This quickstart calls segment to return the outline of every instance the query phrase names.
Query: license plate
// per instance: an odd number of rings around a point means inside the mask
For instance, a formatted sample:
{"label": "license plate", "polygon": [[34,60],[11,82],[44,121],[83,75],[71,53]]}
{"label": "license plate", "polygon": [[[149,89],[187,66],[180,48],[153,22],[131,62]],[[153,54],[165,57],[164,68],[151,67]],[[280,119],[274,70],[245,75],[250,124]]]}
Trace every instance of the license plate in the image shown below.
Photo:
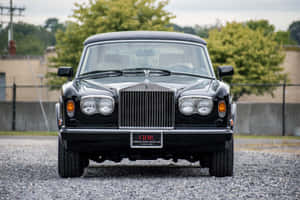
{"label": "license plate", "polygon": [[162,132],[132,132],[130,136],[130,142],[131,148],[162,148],[163,146],[163,136]]}

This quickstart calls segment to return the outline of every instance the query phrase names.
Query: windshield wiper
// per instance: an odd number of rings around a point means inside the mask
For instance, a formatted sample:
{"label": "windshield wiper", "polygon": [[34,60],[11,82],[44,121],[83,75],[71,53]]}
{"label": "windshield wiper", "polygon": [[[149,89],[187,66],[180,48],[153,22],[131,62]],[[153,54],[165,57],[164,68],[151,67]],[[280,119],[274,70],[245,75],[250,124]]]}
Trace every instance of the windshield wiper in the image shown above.
{"label": "windshield wiper", "polygon": [[216,78],[212,77],[198,74],[193,74],[181,72],[171,72],[172,75],[180,75],[189,76],[202,78],[214,80]]}
{"label": "windshield wiper", "polygon": [[145,74],[145,76],[149,76],[150,73],[159,73],[167,75],[171,75],[172,72],[164,69],[154,68],[144,67],[142,68],[131,68],[123,69],[122,72],[125,73],[141,73],[141,72]]}
{"label": "windshield wiper", "polygon": [[193,74],[181,72],[176,72],[163,69],[157,68],[130,68],[122,70],[125,73],[134,73],[141,72],[141,71],[146,74],[147,73],[161,73],[167,75],[180,75],[196,77],[208,79],[214,80],[216,78],[212,77],[198,74]]}
{"label": "windshield wiper", "polygon": [[92,71],[80,74],[78,78],[89,78],[98,77],[96,78],[100,77],[115,76],[122,76],[123,74],[124,73],[120,70],[94,70],[96,71]]}

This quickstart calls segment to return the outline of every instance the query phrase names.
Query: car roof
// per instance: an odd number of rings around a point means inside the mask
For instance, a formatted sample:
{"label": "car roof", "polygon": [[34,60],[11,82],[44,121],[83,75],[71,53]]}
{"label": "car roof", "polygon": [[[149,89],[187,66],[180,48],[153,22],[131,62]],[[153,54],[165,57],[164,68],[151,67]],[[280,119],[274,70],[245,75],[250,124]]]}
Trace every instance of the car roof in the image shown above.
{"label": "car roof", "polygon": [[199,43],[205,45],[206,45],[206,42],[201,38],[197,36],[189,34],[175,32],[153,31],[126,31],[122,32],[113,32],[98,34],[91,36],[84,41],[84,45],[86,45],[97,42],[109,41],[122,40],[172,40],[179,41],[192,42]]}

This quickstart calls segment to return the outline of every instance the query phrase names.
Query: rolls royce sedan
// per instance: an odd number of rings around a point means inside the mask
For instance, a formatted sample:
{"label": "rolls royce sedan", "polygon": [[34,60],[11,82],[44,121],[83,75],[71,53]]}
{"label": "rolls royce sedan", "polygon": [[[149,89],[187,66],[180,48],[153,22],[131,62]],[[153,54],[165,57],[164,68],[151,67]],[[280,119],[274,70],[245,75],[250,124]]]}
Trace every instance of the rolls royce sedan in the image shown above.
{"label": "rolls royce sedan", "polygon": [[216,77],[208,52],[205,41],[197,36],[182,33],[150,31],[129,31],[98,34],[87,38],[84,43],[84,47],[80,62],[74,75],[72,67],[59,67],[58,76],[69,77],[69,81],[62,86],[60,99],[56,105],[57,123],[59,131],[58,144],[58,174],[62,177],[78,177],[83,175],[84,169],[88,167],[90,160],[101,162],[108,160],[118,162],[125,158],[131,161],[142,160],[169,159],[175,162],[179,159],[200,163],[199,167],[208,168],[210,175],[218,177],[233,176],[233,118],[229,85],[222,81],[222,77],[233,74],[233,66],[218,67]]}

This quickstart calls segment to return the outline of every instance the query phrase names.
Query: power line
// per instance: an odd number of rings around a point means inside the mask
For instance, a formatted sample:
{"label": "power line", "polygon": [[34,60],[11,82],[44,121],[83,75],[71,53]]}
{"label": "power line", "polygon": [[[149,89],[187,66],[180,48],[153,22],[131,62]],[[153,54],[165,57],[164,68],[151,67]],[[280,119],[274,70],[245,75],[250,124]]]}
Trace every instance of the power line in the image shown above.
{"label": "power line", "polygon": [[22,16],[22,14],[25,10],[25,7],[21,7],[13,6],[13,0],[10,0],[10,2],[9,6],[0,6],[0,15],[3,16],[9,16],[10,18],[9,23],[8,40],[8,44],[9,52],[12,56],[13,55],[16,53],[16,47],[15,43],[13,39],[13,17],[16,16]]}

